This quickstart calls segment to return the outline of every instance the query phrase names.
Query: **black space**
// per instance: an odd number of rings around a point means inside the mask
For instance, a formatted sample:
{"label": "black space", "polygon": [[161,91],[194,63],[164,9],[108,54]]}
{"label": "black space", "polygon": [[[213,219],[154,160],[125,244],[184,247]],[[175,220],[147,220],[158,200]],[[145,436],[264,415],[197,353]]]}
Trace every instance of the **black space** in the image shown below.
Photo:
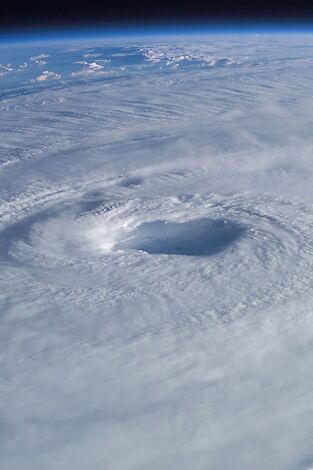
{"label": "black space", "polygon": [[176,1],[164,0],[153,1],[145,0],[49,0],[0,0],[0,27],[8,28],[13,27],[54,26],[52,25],[67,26],[83,25],[93,23],[115,25],[133,23],[161,23],[201,21],[219,21],[229,23],[236,22],[261,22],[265,21],[278,22],[313,21],[313,1],[295,0],[273,1],[267,0],[219,0],[215,1],[185,0]]}

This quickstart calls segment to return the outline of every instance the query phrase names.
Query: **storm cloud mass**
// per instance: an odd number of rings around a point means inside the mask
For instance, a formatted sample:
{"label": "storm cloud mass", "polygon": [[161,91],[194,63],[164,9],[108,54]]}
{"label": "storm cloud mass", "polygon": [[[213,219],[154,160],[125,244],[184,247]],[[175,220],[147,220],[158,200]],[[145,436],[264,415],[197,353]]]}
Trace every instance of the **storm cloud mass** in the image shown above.
{"label": "storm cloud mass", "polygon": [[102,41],[64,42],[0,48],[0,118],[1,140],[0,171],[0,470],[101,470],[244,469],[307,470],[312,468],[313,408],[313,277],[313,152],[312,114],[313,104],[313,35],[221,35]]}

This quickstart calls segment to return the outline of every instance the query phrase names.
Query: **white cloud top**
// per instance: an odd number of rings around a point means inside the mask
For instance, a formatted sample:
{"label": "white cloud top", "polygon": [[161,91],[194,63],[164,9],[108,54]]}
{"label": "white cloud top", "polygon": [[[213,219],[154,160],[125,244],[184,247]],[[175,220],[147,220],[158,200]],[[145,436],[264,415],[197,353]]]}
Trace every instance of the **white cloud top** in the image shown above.
{"label": "white cloud top", "polygon": [[[11,70],[1,81],[0,110],[1,145],[0,152],[0,440],[1,470],[71,469],[146,470],[172,469],[305,470],[312,468],[313,313],[313,197],[312,182],[313,36],[224,36],[125,41],[59,44],[45,48],[53,72],[32,61],[45,60],[37,46],[9,59],[14,64],[30,63],[18,74]],[[18,65],[10,65],[0,52],[0,62],[16,70]],[[103,63],[94,54],[100,54],[111,62]]]}

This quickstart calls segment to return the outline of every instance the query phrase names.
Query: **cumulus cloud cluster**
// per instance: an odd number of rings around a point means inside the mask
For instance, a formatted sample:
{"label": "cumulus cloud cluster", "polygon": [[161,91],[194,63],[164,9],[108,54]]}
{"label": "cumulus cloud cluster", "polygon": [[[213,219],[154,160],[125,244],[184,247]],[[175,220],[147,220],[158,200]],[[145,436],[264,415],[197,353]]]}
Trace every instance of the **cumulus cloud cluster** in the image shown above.
{"label": "cumulus cloud cluster", "polygon": [[82,65],[82,67],[80,70],[70,73],[74,77],[84,76],[88,76],[91,74],[95,75],[95,74],[99,75],[108,74],[102,70],[103,66],[97,62],[78,61],[77,63]]}
{"label": "cumulus cloud cluster", "polygon": [[35,80],[39,82],[42,81],[52,80],[56,80],[61,78],[61,75],[54,72],[48,71],[43,71],[42,74],[38,75]]}

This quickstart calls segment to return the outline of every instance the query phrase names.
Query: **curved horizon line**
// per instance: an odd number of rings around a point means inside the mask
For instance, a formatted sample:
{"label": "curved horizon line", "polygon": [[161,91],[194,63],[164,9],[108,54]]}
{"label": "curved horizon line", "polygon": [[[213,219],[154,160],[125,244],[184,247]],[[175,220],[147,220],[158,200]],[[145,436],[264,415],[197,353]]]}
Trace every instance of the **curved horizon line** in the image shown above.
{"label": "curved horizon line", "polygon": [[68,39],[76,40],[127,37],[133,37],[163,35],[175,36],[176,35],[214,35],[237,34],[257,35],[268,34],[308,34],[313,33],[313,20],[293,21],[272,19],[265,21],[250,20],[232,21],[193,21],[185,22],[180,20],[167,23],[154,21],[140,22],[99,23],[63,25],[58,24],[54,25],[39,27],[39,26],[0,28],[0,42],[21,43],[29,39],[33,42],[41,41],[44,39],[48,41],[62,41]]}

